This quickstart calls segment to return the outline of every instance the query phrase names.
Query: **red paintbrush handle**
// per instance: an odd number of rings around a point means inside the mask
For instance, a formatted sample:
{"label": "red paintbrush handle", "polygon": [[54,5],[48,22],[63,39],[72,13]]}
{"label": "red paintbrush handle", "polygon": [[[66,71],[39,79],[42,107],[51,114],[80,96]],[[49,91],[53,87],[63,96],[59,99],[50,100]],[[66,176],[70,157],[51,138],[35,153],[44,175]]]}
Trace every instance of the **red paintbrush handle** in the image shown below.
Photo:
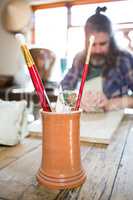
{"label": "red paintbrush handle", "polygon": [[84,67],[82,75],[81,83],[79,91],[78,96],[76,103],[75,110],[78,110],[79,109],[82,96],[84,84],[85,83],[88,71],[88,64],[85,64]]}
{"label": "red paintbrush handle", "polygon": [[34,63],[33,66],[31,67],[33,67],[38,80],[42,89],[43,91],[44,89],[44,87],[41,79],[36,67]]}
{"label": "red paintbrush handle", "polygon": [[35,65],[30,66],[32,67],[28,67],[31,78],[35,88],[40,101],[42,107],[44,111],[51,111],[51,109],[44,94],[44,88],[42,82],[36,69]]}

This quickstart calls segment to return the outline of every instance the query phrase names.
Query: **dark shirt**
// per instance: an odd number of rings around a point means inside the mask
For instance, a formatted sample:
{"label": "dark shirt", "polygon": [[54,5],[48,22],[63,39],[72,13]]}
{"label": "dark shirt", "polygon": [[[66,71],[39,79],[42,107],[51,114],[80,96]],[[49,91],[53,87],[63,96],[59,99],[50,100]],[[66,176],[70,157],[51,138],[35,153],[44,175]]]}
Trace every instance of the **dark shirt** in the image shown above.
{"label": "dark shirt", "polygon": [[[102,76],[103,74],[103,69],[95,68],[91,67],[88,70],[88,74],[87,79],[88,79],[101,75],[102,77],[103,91],[105,95],[109,98],[115,97],[119,97],[124,95],[128,95],[128,91],[130,90],[133,91],[133,58],[132,54],[128,53],[129,52],[120,51],[116,61],[116,65],[109,68],[109,69],[106,74],[107,75]],[[73,62],[72,68],[70,68],[70,69],[64,78],[61,83],[63,90],[71,90],[76,89],[78,83],[81,79],[84,63],[81,62],[81,58],[83,55],[82,51],[81,53],[77,54],[74,59]],[[94,72],[95,70],[95,74]]]}

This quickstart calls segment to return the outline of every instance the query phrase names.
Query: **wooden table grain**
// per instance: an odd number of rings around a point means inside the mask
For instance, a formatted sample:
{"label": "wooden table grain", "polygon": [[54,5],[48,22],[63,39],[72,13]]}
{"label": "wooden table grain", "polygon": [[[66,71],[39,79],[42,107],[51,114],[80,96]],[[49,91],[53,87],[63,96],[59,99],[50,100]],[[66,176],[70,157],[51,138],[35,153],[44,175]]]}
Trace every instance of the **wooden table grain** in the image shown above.
{"label": "wooden table grain", "polygon": [[114,133],[111,144],[106,146],[106,145],[83,143],[81,143],[81,152],[82,164],[85,170],[87,175],[87,179],[85,183],[79,188],[68,190],[50,190],[41,186],[39,186],[36,180],[36,175],[41,163],[41,140],[36,138],[30,137],[23,140],[21,144],[11,147],[0,146],[0,200],[132,200],[133,198],[133,130],[133,116],[125,116],[116,132]]}

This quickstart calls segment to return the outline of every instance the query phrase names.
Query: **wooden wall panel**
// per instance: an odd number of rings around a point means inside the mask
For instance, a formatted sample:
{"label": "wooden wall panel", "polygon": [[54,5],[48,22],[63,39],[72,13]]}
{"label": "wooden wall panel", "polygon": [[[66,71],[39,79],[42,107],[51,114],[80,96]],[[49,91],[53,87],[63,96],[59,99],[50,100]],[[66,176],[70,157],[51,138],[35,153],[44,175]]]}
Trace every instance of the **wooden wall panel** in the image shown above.
{"label": "wooden wall panel", "polygon": [[[53,3],[47,3],[35,5],[32,6],[33,11],[40,9],[51,8],[58,7],[67,6],[69,7],[75,5],[87,4],[90,3],[90,4],[95,3],[109,2],[113,1],[111,0],[68,0],[64,1],[61,1]],[[125,0],[112,0],[114,1],[123,1]]]}

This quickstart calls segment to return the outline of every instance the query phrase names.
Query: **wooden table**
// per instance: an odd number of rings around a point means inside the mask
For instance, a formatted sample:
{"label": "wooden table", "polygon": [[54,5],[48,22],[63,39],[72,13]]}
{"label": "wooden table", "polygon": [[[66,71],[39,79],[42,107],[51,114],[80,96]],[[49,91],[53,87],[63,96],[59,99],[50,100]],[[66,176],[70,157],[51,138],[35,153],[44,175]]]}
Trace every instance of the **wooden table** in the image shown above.
{"label": "wooden table", "polygon": [[36,138],[30,137],[24,139],[22,143],[14,147],[10,147],[0,146],[0,199],[7,200],[75,200],[133,200],[133,128],[132,130],[133,122],[133,117],[129,116],[126,116],[117,131],[113,136],[111,144],[107,146],[103,145],[89,144],[81,144],[81,154],[83,166],[87,174],[87,179],[85,183],[81,188],[77,188],[73,190],[50,190],[38,185],[36,181],[36,175],[38,170],[40,166],[41,158],[41,140]]}

